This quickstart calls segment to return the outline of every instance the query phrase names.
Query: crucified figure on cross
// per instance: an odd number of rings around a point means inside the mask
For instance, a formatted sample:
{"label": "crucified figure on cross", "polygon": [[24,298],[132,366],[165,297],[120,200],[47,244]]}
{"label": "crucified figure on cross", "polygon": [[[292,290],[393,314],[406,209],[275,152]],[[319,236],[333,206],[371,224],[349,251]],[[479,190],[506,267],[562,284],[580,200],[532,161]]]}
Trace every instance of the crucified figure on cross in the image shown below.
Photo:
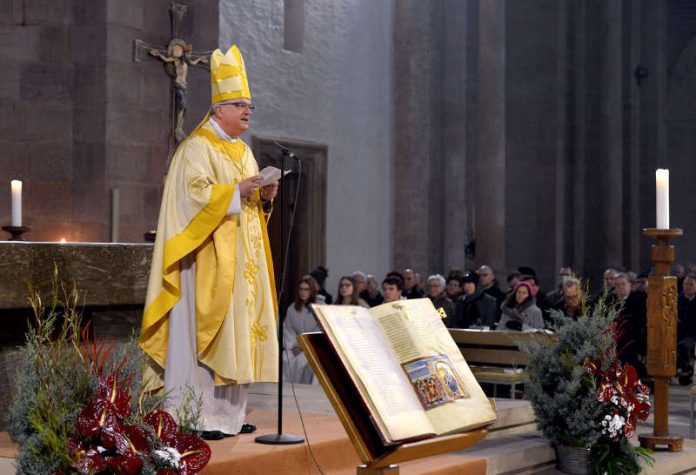
{"label": "crucified figure on cross", "polygon": [[166,47],[149,44],[139,39],[133,40],[133,62],[139,62],[145,60],[162,61],[167,74],[172,80],[172,96],[171,134],[168,141],[169,152],[167,157],[171,157],[176,144],[182,141],[186,136],[184,129],[184,117],[186,109],[187,95],[187,78],[190,66],[196,66],[205,69],[209,69],[209,57],[212,51],[198,52],[194,51],[191,44],[182,39],[181,24],[186,14],[188,7],[182,4],[172,3],[170,7],[171,21],[171,39]]}
{"label": "crucified figure on cross", "polygon": [[173,75],[169,68],[167,70],[168,74],[174,78],[175,98],[176,124],[174,131],[177,142],[181,142],[186,136],[183,129],[184,121],[184,116],[186,109],[187,81],[188,68],[200,63],[207,64],[209,59],[204,55],[194,59],[192,56],[193,46],[180,39],[176,38],[171,40],[167,48],[167,53],[166,57],[159,49],[150,49],[149,54],[160,60],[173,66]]}

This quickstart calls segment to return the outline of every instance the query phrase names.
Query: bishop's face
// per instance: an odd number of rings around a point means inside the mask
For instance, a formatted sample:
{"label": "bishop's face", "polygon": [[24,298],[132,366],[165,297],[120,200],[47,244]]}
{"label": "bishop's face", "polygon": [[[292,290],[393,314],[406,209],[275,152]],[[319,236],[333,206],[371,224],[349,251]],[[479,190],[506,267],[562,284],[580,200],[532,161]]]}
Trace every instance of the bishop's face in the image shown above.
{"label": "bishop's face", "polygon": [[214,107],[214,117],[216,121],[226,133],[232,137],[237,137],[249,128],[249,121],[251,117],[253,108],[251,100],[242,98],[224,102]]}

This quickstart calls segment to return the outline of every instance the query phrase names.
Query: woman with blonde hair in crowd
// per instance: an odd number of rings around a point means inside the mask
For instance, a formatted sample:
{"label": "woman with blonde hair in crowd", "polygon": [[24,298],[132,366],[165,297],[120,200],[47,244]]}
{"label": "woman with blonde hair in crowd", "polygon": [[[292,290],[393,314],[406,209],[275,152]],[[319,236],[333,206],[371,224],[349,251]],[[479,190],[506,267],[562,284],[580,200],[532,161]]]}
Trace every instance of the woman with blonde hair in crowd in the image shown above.
{"label": "woman with blonde hair in crowd", "polygon": [[569,277],[564,280],[561,285],[561,292],[562,298],[551,308],[560,311],[566,316],[576,319],[581,315],[583,302],[583,290],[579,279],[573,277]]}
{"label": "woman with blonde hair in crowd", "polygon": [[302,333],[320,331],[320,328],[310,310],[309,305],[316,302],[317,298],[316,283],[315,279],[308,274],[299,279],[293,303],[288,307],[283,326],[284,338],[283,338],[285,354],[284,379],[289,382],[309,384],[313,382],[314,375],[308,362],[297,340],[297,336]]}
{"label": "woman with blonde hair in crowd", "polygon": [[363,299],[359,297],[359,291],[352,276],[344,276],[340,278],[335,304],[340,305],[359,305],[368,308],[369,306]]}

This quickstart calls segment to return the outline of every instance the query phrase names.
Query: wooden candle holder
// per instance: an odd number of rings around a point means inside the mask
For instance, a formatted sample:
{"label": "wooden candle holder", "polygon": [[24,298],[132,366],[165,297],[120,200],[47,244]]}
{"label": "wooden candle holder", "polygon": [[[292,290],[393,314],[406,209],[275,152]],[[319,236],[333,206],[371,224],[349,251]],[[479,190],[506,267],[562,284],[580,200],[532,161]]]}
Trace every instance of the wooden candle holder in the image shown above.
{"label": "wooden candle holder", "polygon": [[684,235],[681,229],[650,229],[643,230],[644,235],[654,238],[657,242],[651,246],[651,257],[656,270],[649,278],[647,308],[648,343],[647,354],[647,373],[654,378],[654,426],[652,434],[640,434],[639,439],[641,447],[655,450],[657,446],[666,446],[670,452],[682,451],[683,438],[669,433],[669,379],[676,375],[677,305],[677,278],[669,274],[675,258],[674,246],[669,244],[669,239]]}

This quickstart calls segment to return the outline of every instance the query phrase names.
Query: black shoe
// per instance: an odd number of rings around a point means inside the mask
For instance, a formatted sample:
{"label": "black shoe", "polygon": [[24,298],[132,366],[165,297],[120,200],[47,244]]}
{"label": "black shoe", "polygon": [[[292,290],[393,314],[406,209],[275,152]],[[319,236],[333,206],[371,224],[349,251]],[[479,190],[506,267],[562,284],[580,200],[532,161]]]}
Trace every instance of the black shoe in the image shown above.
{"label": "black shoe", "polygon": [[244,423],[240,431],[240,434],[252,433],[256,431],[257,429],[256,425],[247,423]]}
{"label": "black shoe", "polygon": [[217,430],[212,430],[210,431],[202,431],[200,435],[200,437],[204,439],[205,440],[220,440],[226,437],[226,435],[224,432]]}

